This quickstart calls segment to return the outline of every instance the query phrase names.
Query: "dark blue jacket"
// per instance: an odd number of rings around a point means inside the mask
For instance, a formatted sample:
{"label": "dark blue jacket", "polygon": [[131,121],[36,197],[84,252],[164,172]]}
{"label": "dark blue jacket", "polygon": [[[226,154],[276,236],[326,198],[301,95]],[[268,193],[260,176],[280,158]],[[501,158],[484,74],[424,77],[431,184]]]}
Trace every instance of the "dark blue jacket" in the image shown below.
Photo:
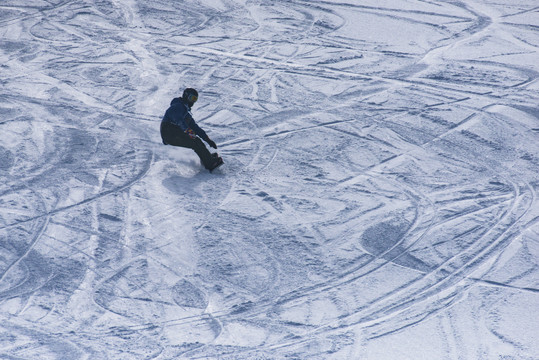
{"label": "dark blue jacket", "polygon": [[192,131],[202,139],[207,140],[208,138],[207,133],[198,126],[193,118],[191,113],[191,109],[185,101],[181,98],[174,98],[171,102],[170,106],[165,113],[162,122],[167,122],[175,125],[179,127],[183,132],[188,133]]}

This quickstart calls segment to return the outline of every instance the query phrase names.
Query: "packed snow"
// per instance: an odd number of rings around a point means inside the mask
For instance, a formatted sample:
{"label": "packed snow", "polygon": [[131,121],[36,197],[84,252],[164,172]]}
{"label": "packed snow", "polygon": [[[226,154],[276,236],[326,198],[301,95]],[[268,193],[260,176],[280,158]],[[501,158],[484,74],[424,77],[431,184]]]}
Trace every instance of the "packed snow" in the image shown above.
{"label": "packed snow", "polygon": [[[0,359],[488,359],[539,359],[539,7],[535,0],[494,1],[390,0],[253,0],[2,0],[0,7]],[[187,87],[195,87],[201,96],[192,111],[196,121],[218,145],[226,165],[209,174],[193,151],[161,144],[159,123],[171,100]]]}

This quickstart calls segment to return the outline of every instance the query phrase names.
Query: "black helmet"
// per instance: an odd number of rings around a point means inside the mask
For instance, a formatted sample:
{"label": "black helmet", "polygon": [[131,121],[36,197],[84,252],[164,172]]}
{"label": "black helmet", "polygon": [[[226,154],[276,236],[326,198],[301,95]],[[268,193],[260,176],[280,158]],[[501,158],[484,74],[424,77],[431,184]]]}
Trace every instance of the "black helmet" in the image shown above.
{"label": "black helmet", "polygon": [[190,107],[198,100],[198,91],[192,88],[186,88],[183,92],[182,98],[185,100]]}

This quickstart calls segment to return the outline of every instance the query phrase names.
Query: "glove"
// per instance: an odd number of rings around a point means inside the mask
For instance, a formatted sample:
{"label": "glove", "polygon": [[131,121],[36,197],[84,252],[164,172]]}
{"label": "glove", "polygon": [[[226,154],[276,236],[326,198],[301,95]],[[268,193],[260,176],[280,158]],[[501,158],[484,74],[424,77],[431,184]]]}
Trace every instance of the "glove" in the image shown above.
{"label": "glove", "polygon": [[216,143],[209,138],[206,141],[212,148],[217,149],[217,147]]}

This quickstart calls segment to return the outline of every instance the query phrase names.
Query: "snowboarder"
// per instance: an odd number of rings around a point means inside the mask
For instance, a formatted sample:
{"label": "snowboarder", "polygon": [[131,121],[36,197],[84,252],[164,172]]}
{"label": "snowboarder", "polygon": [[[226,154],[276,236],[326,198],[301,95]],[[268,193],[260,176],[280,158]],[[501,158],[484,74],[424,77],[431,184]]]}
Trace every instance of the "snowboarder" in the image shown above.
{"label": "snowboarder", "polygon": [[182,97],[173,99],[162,120],[160,128],[161,137],[164,144],[193,149],[196,152],[205,168],[211,172],[216,168],[223,164],[222,158],[216,153],[211,154],[202,141],[201,138],[213,148],[217,149],[216,143],[209,138],[205,131],[198,126],[192,116],[191,109],[194,104],[198,99],[198,92],[192,88],[186,88],[183,92]]}

